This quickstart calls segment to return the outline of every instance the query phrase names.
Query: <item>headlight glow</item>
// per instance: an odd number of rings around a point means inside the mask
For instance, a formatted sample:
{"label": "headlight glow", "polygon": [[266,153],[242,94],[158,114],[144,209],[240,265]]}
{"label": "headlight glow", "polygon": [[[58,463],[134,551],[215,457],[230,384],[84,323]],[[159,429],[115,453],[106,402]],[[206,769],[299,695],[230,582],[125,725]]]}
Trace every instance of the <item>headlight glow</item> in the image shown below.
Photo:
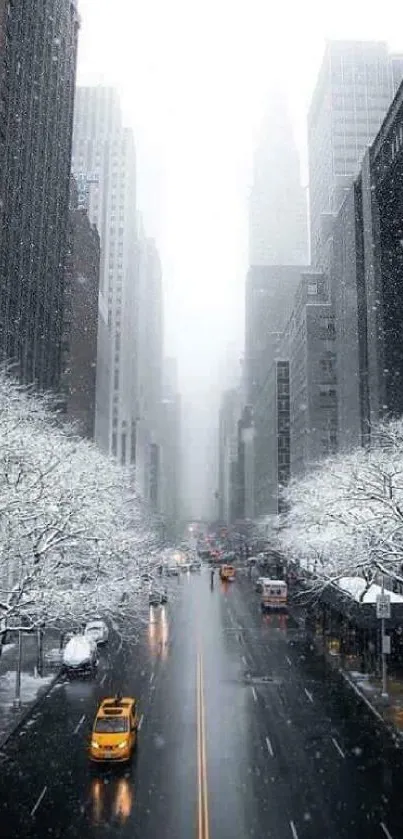
{"label": "headlight glow", "polygon": [[99,749],[100,747],[98,743],[94,740],[92,740],[91,744],[92,748]]}

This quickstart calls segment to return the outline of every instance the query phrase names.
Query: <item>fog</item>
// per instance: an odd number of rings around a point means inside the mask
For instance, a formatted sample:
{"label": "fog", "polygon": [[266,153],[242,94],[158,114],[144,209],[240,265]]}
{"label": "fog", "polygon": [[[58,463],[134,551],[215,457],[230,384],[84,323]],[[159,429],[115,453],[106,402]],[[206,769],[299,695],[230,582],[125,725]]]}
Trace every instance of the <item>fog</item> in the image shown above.
{"label": "fog", "polygon": [[165,352],[178,358],[181,390],[183,398],[184,495],[187,515],[212,514],[216,484],[216,433],[220,392],[238,379],[243,348],[243,292],[248,260],[248,231],[247,204],[253,150],[271,86],[277,86],[286,100],[301,157],[301,178],[306,183],[305,117],[326,38],[385,39],[392,50],[403,48],[403,11],[399,0],[384,4],[381,20],[378,8],[363,2],[340,2],[325,8],[321,2],[270,4],[263,0],[233,3],[228,0],[138,0],[137,4],[129,0],[79,0],[82,22],[79,57],[79,82],[113,84],[120,90],[126,120],[134,128],[138,160],[138,203],[148,233],[156,237],[163,264],[165,304]]}

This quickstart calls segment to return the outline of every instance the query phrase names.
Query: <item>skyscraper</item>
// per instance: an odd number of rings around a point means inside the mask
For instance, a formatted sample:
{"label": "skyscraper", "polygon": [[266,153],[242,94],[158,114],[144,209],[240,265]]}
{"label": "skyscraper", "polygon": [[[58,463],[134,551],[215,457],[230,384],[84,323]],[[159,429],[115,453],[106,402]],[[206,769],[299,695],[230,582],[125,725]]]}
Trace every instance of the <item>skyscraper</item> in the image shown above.
{"label": "skyscraper", "polygon": [[136,395],[136,336],[137,332],[136,293],[137,278],[136,255],[136,170],[134,140],[131,130],[124,126],[117,94],[111,87],[84,87],[77,90],[73,142],[73,172],[80,182],[88,185],[88,210],[90,221],[98,226],[101,243],[101,264],[100,291],[107,303],[111,336],[110,385],[108,401],[109,421],[109,451],[124,464],[134,463],[137,413]]}
{"label": "skyscraper", "polygon": [[95,433],[98,322],[99,310],[99,278],[100,246],[98,230],[89,221],[87,211],[78,207],[78,199],[76,186],[72,177],[70,193],[70,244],[65,276],[65,290],[64,313],[65,332],[62,385],[65,396],[65,408],[67,417],[76,424],[78,433],[93,440]]}
{"label": "skyscraper", "polygon": [[384,118],[401,79],[402,63],[398,56],[389,56],[385,42],[328,41],[326,46],[321,68],[308,115],[308,143],[309,165],[311,256],[312,265],[323,266],[322,246],[326,238],[326,214],[337,212],[353,179],[357,175],[367,146],[373,141]]}
{"label": "skyscraper", "polygon": [[42,389],[58,389],[60,380],[63,326],[64,272],[67,248],[72,127],[78,28],[78,16],[75,2],[71,0],[20,0],[0,5],[1,64],[0,87],[1,125],[0,136],[0,359],[13,362],[15,371],[22,382],[32,382]]}
{"label": "skyscraper", "polygon": [[160,434],[163,364],[163,315],[161,262],[154,240],[145,236],[140,229],[138,241],[138,321],[137,344],[137,401],[136,474],[138,489],[144,499],[151,501],[151,476],[152,466],[151,457],[154,456],[154,478],[156,499],[154,505],[158,507],[161,472],[161,460],[157,460],[155,449],[160,447]]}
{"label": "skyscraper", "polygon": [[253,181],[250,197],[249,216],[249,265],[254,266],[307,264],[308,256],[307,207],[305,191],[301,186],[300,177],[299,158],[290,123],[284,103],[284,98],[274,91],[261,130],[258,145],[254,154]]}

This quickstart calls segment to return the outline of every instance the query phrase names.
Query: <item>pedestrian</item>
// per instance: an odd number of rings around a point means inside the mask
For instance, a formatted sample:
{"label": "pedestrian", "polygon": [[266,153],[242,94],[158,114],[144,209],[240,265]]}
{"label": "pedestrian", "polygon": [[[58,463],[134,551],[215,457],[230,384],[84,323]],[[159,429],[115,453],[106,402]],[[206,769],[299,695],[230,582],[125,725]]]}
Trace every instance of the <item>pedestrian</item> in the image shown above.
{"label": "pedestrian", "polygon": [[211,588],[215,587],[214,586],[214,581],[215,571],[213,567],[211,570]]}

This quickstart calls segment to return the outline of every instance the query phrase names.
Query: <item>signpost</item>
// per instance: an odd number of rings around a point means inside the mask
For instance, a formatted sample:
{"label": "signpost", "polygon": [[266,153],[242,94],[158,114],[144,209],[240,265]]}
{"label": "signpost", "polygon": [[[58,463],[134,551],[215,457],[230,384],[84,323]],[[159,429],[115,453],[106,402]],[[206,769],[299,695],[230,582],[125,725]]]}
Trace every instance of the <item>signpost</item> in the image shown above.
{"label": "signpost", "polygon": [[376,614],[377,618],[385,620],[386,619],[390,619],[391,615],[391,606],[390,595],[383,593],[376,596]]}
{"label": "signpost", "polygon": [[381,620],[382,655],[382,697],[386,699],[388,698],[387,685],[387,661],[386,656],[390,654],[390,636],[385,636],[385,620],[390,619],[391,615],[391,599],[389,594],[385,594],[384,589],[384,579],[382,582],[382,593],[376,596],[376,612],[377,618]]}

